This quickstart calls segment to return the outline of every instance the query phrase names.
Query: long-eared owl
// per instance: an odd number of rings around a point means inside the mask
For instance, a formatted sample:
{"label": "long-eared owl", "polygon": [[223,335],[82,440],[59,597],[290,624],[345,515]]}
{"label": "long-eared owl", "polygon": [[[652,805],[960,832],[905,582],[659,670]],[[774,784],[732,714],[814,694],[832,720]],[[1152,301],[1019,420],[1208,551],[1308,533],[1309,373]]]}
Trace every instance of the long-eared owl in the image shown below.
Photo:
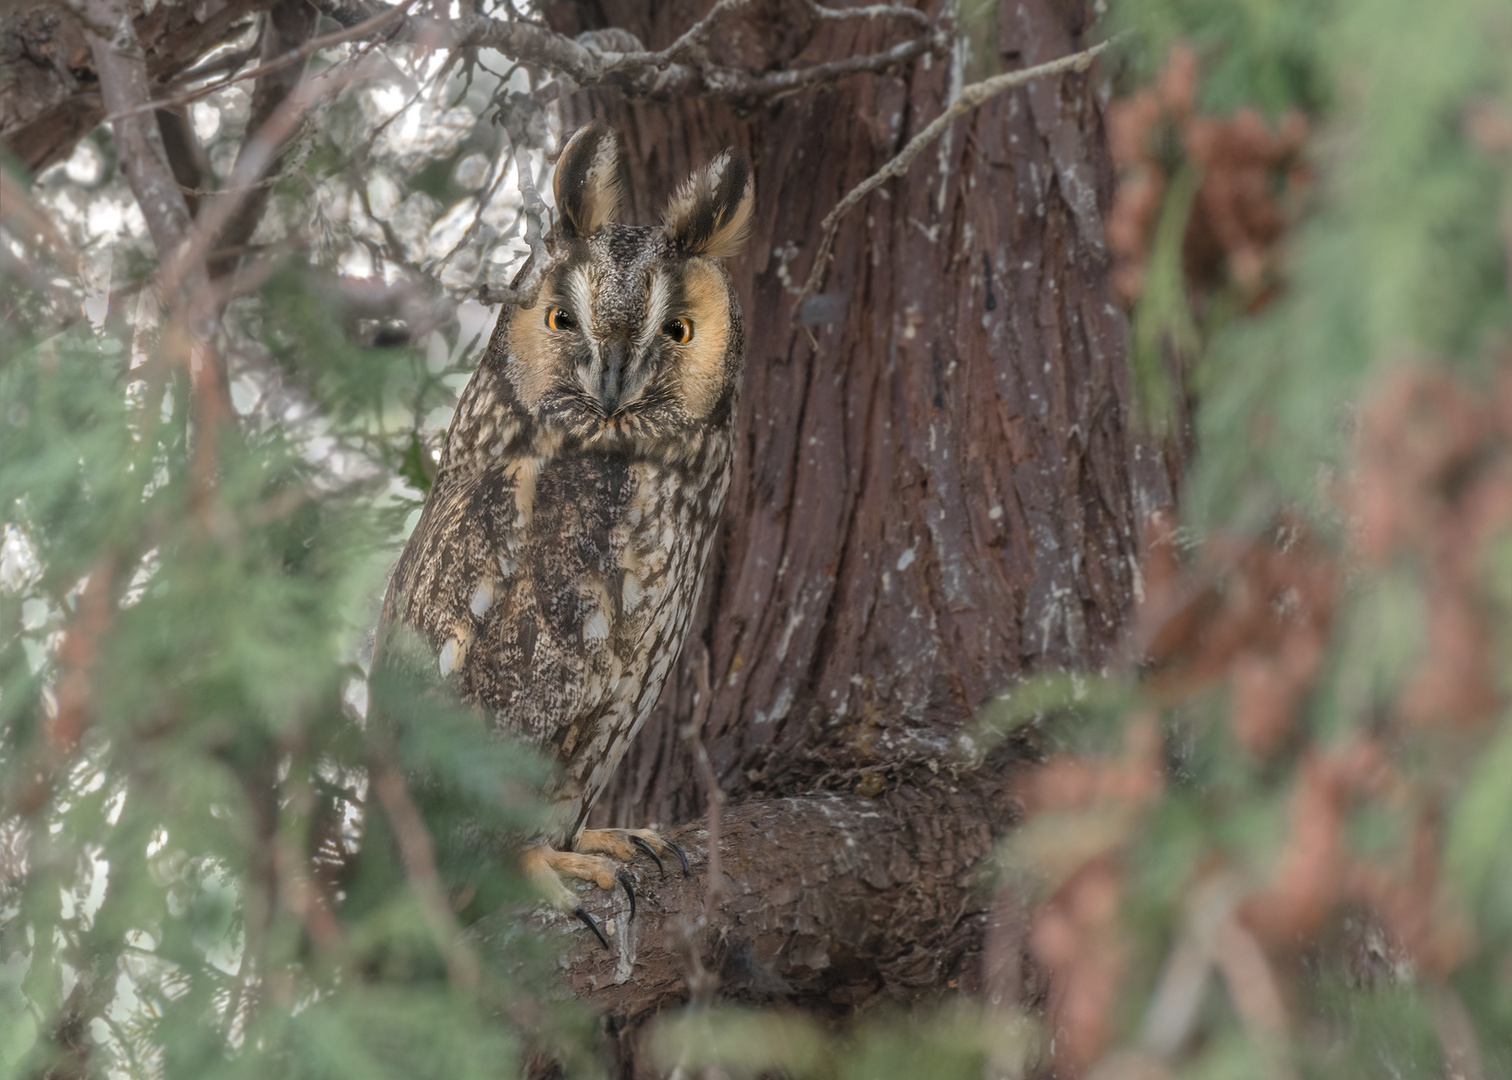
{"label": "long-eared owl", "polygon": [[649,830],[584,830],[588,814],[652,709],[683,643],[730,478],[736,400],[742,378],[744,338],[737,295],[722,260],[739,252],[753,217],[752,173],[745,158],[726,152],[693,177],[671,198],[659,227],[615,223],[621,188],[616,135],[596,122],[579,130],[562,152],[553,178],[557,210],[537,295],[504,308],[484,355],[460,399],[428,500],[392,576],[384,604],[376,664],[397,624],[419,632],[446,687],[505,730],[536,744],[559,762],[549,829],[525,850],[525,866],[559,904],[571,909],[575,902],[558,875],[582,877],[612,888],[618,870],[608,857],[628,859],[634,848],[683,856]]}

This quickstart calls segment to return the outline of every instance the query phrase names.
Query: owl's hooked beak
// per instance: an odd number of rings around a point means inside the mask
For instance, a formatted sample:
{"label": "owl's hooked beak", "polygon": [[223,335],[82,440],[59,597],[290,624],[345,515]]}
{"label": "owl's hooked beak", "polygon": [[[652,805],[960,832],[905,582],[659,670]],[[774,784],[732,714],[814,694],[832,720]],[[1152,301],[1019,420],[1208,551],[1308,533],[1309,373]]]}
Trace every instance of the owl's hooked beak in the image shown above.
{"label": "owl's hooked beak", "polygon": [[605,343],[600,352],[600,367],[593,391],[606,416],[612,416],[628,388],[626,375],[630,357],[631,344],[628,336],[616,334]]}

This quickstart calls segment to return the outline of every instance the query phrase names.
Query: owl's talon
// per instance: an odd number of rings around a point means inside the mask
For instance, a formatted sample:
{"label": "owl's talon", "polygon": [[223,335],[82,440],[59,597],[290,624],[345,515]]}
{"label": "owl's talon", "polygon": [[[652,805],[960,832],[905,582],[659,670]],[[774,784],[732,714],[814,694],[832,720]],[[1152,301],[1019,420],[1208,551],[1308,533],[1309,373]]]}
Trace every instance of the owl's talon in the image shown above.
{"label": "owl's talon", "polygon": [[593,917],[583,906],[579,905],[571,912],[590,929],[598,939],[604,949],[608,950],[611,948],[607,938]]}
{"label": "owl's talon", "polygon": [[647,853],[653,860],[661,873],[665,875],[664,855],[669,852],[675,856],[682,868],[684,876],[691,876],[689,861],[683,849],[677,844],[651,829],[585,829],[580,833],[575,845],[577,852],[599,854],[624,862],[633,862],[637,850]]}
{"label": "owl's talon", "polygon": [[[657,866],[661,877],[665,877],[665,868],[661,859],[651,844],[642,837],[632,833],[629,837],[630,842],[650,856]],[[673,847],[676,851],[675,845],[668,845]],[[686,869],[686,863],[684,859],[684,866]]]}
{"label": "owl's talon", "polygon": [[636,897],[633,886],[633,880],[627,871],[621,869],[616,875],[619,883],[624,889],[628,897],[630,906],[629,920],[634,920],[636,913]]}
{"label": "owl's talon", "polygon": [[663,841],[666,845],[678,859],[685,877],[691,876],[689,864],[685,853],[679,845],[671,841]]}

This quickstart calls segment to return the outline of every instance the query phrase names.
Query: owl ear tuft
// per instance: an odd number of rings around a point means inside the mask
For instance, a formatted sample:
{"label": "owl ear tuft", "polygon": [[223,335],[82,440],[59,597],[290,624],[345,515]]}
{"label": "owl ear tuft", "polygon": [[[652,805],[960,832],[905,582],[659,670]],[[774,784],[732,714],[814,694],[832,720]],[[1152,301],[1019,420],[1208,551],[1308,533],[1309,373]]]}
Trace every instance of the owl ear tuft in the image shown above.
{"label": "owl ear tuft", "polygon": [[615,217],[622,195],[616,134],[606,125],[595,120],[580,128],[562,150],[555,169],[553,187],[561,231],[568,236],[587,237]]}
{"label": "owl ear tuft", "polygon": [[752,226],[754,213],[754,181],[749,161],[741,154],[724,151],[705,168],[689,178],[670,201],[664,214],[666,236],[682,254],[724,258],[734,256],[742,250]]}

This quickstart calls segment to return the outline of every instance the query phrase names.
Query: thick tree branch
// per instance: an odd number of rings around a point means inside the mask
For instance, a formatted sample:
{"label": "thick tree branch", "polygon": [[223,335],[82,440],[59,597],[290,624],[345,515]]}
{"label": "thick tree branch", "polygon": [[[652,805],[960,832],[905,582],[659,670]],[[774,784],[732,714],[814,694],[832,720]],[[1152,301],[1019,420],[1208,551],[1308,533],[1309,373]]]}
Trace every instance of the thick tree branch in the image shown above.
{"label": "thick tree branch", "polygon": [[172,171],[158,122],[149,105],[150,93],[145,57],[126,0],[87,0],[78,11],[99,78],[104,105],[115,118],[112,123],[117,152],[162,264],[172,271],[165,275],[165,294],[189,333],[184,354],[194,387],[199,447],[196,453],[196,471],[202,483],[209,483],[215,431],[234,416],[222,358],[210,347],[214,318],[209,302],[209,278],[203,255],[192,252],[192,221],[187,202]]}
{"label": "thick tree branch", "polygon": [[[708,832],[699,821],[668,834],[684,847],[693,865],[692,877],[638,866],[639,916],[630,923],[624,899],[586,891],[583,900],[612,932],[613,951],[606,951],[567,916],[542,912],[535,922],[562,935],[562,973],[573,992],[613,1016],[631,1019],[688,999],[687,929],[697,923],[711,890],[719,901],[709,916],[708,953],[701,962],[718,975],[722,998],[748,1001],[781,1000],[843,1012],[879,994],[905,1001],[953,982],[969,990],[981,985],[980,952],[991,900],[991,880],[983,865],[998,836],[1017,818],[1005,771],[956,776],[922,770],[877,798],[826,793],[737,805],[723,810],[721,852],[722,888],[709,890]],[[508,933],[502,924],[485,924],[482,938]]]}
{"label": "thick tree branch", "polygon": [[700,50],[715,20],[741,5],[740,0],[720,0],[712,10],[666,49],[653,53],[642,49],[607,51],[584,39],[575,40],[530,22],[497,20],[473,14],[460,21],[457,47],[491,47],[517,61],[543,66],[564,75],[580,87],[612,86],[631,96],[661,99],[694,94],[707,97],[753,103],[789,94],[803,88],[858,73],[887,71],[926,53],[943,55],[948,48],[948,35],[942,26],[930,26],[925,34],[878,52],[805,67],[756,75],[710,62],[682,63]]}
{"label": "thick tree branch", "polygon": [[[34,172],[67,157],[77,140],[100,122],[106,111],[99,88],[86,75],[73,74],[90,66],[90,49],[66,10],[50,4],[13,16],[0,31],[0,137],[14,154]],[[156,87],[196,64],[210,51],[234,39],[245,30],[249,16],[272,0],[231,0],[208,11],[203,5],[159,4],[152,12],[139,14],[135,21],[136,34],[144,49],[149,85]]]}

